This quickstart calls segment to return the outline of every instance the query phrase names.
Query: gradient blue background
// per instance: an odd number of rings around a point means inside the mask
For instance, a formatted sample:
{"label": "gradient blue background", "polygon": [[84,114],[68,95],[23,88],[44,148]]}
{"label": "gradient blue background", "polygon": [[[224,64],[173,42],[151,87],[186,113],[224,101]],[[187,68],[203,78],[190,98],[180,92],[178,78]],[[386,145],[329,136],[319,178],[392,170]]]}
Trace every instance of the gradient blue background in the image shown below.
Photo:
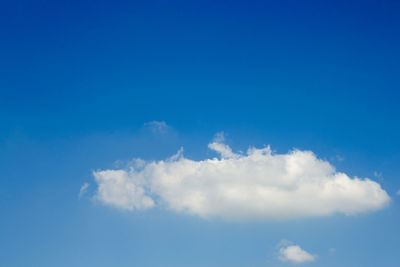
{"label": "gradient blue background", "polygon": [[[395,194],[400,188],[400,118],[400,1],[82,1],[18,1],[0,0],[0,266],[122,266],[287,266],[276,259],[276,245],[283,239],[292,240],[306,250],[319,255],[317,261],[309,266],[399,266],[400,214],[399,197]],[[91,172],[98,169],[113,168],[116,160],[128,160],[134,157],[161,159],[173,154],[183,145],[187,157],[197,159],[211,156],[206,145],[219,130],[227,133],[227,142],[236,150],[269,144],[280,154],[294,148],[311,150],[351,176],[369,177],[379,182],[392,198],[390,205],[382,211],[350,217],[338,216],[298,220],[286,222],[244,223],[209,222],[198,218],[161,210],[128,213],[102,206],[89,200],[95,189]],[[167,133],[155,133],[143,124],[153,120],[164,121],[171,127]],[[88,194],[79,200],[79,189],[84,182],[91,183]],[[336,248],[336,253],[329,253],[329,248]]]}

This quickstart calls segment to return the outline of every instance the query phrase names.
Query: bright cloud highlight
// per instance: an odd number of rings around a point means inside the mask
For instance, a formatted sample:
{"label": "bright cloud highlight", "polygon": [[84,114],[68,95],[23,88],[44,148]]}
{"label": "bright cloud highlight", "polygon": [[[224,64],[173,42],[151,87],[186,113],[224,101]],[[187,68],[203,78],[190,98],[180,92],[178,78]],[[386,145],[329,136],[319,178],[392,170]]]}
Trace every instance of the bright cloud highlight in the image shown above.
{"label": "bright cloud highlight", "polygon": [[249,148],[246,154],[234,153],[230,147],[223,142],[220,136],[207,146],[221,157],[196,161],[184,157],[181,152],[165,160],[147,162],[140,159],[135,160],[135,164],[125,169],[95,171],[94,176],[98,186],[95,198],[105,204],[128,210],[141,210],[159,206],[175,211],[199,216],[203,218],[219,218],[232,221],[255,220],[282,220],[302,217],[327,216],[338,213],[349,215],[382,209],[391,199],[379,184],[369,179],[351,178],[344,173],[339,172],[328,162],[317,158],[313,152],[296,150],[283,154],[273,153],[269,147],[261,148]]}

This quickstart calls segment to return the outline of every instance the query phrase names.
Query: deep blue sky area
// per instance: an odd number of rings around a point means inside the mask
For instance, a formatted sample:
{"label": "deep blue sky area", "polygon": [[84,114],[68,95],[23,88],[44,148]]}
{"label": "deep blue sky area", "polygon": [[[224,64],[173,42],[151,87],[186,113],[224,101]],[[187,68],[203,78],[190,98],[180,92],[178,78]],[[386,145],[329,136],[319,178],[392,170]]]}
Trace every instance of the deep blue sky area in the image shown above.
{"label": "deep blue sky area", "polygon": [[[309,266],[378,266],[395,267],[399,265],[400,215],[399,199],[400,177],[400,1],[67,1],[0,1],[0,266],[97,266],[291,266],[277,259],[277,245],[282,239],[290,240],[319,256]],[[391,198],[390,204],[382,210],[353,216],[338,215],[278,222],[273,221],[240,223],[208,220],[160,209],[128,212],[101,205],[90,198],[96,191],[92,170],[115,168],[115,161],[127,161],[135,157],[151,160],[161,160],[175,153],[182,145],[188,158],[201,159],[215,156],[206,147],[215,134],[224,130],[227,142],[235,151],[268,144],[279,154],[295,148],[311,151],[350,176],[368,177],[379,183]],[[147,127],[151,121],[165,121],[169,130],[160,134]],[[79,190],[84,182],[90,183],[86,196],[78,198]]]}

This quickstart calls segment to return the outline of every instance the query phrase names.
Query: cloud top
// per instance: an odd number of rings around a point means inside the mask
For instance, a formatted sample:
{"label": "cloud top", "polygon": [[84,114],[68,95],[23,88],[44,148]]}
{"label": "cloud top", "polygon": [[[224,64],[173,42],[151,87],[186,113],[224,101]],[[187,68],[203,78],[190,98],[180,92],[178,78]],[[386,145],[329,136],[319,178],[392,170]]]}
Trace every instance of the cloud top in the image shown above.
{"label": "cloud top", "polygon": [[249,148],[246,154],[235,153],[219,136],[207,146],[218,153],[219,157],[196,161],[184,157],[182,151],[168,159],[164,160],[147,162],[137,158],[138,163],[125,169],[95,171],[94,176],[98,186],[95,198],[105,204],[128,210],[141,210],[151,208],[157,205],[175,211],[195,215],[205,218],[220,218],[231,221],[256,220],[283,220],[302,217],[327,216],[338,213],[349,215],[382,209],[391,199],[379,184],[369,179],[351,178],[344,173],[339,172],[328,162],[317,158],[312,151],[293,150],[285,154],[274,154],[269,147],[259,148]]}

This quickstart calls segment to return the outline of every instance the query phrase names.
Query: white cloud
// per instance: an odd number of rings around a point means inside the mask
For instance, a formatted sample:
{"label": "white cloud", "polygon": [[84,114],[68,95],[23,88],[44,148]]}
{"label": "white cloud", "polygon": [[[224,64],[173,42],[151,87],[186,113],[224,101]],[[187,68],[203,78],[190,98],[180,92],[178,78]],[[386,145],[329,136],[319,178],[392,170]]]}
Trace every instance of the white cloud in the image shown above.
{"label": "white cloud", "polygon": [[151,121],[144,124],[144,125],[148,127],[154,132],[165,133],[169,128],[165,121]]}
{"label": "white cloud", "polygon": [[297,264],[301,263],[310,262],[314,261],[316,258],[316,256],[309,253],[301,248],[300,246],[296,245],[288,245],[280,248],[279,253],[279,259],[284,262],[289,262]]}
{"label": "white cloud", "polygon": [[324,216],[340,213],[349,215],[381,209],[391,200],[379,184],[369,179],[351,178],[344,173],[338,172],[326,161],[319,159],[310,151],[294,150],[285,154],[275,154],[268,148],[249,148],[246,154],[234,153],[230,147],[223,143],[223,138],[216,138],[208,147],[218,153],[221,157],[195,161],[184,157],[181,150],[177,155],[165,160],[146,162],[138,160],[141,164],[131,165],[125,169],[96,171],[94,176],[98,186],[95,198],[106,204],[129,210],[150,208],[156,205],[179,212],[197,215],[203,218],[221,218],[227,220],[281,220],[301,217]]}
{"label": "white cloud", "polygon": [[79,195],[79,199],[80,198],[86,193],[87,189],[90,185],[86,182],[81,186],[79,193],[78,197]]}
{"label": "white cloud", "polygon": [[396,194],[399,195],[400,195],[400,190],[398,190]]}

